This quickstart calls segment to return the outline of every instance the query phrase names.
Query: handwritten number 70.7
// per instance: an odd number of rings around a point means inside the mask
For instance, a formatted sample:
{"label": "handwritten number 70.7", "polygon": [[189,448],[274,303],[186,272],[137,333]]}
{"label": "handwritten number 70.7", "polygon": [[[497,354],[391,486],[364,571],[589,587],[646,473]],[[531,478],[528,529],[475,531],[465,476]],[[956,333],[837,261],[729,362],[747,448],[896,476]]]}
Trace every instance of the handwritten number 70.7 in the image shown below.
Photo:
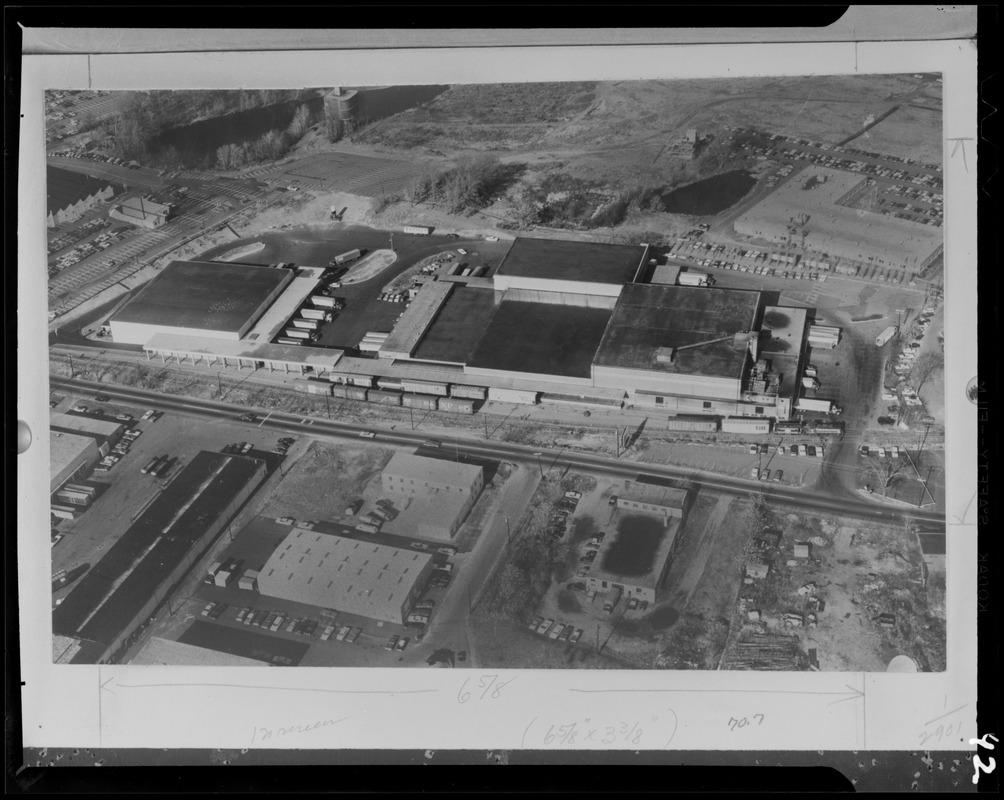
{"label": "handwritten number 70.7", "polygon": [[757,726],[762,725],[765,715],[761,713],[752,714],[752,720],[744,716],[740,718],[730,717],[728,724],[731,731],[733,731],[739,728],[744,728],[748,726],[756,725]]}
{"label": "handwritten number 70.7", "polygon": [[467,703],[474,696],[474,700],[483,700],[487,699],[496,700],[500,698],[502,689],[516,678],[505,681],[499,680],[499,675],[485,675],[478,679],[477,686],[469,690],[468,685],[472,679],[465,679],[458,693],[457,699],[460,704]]}

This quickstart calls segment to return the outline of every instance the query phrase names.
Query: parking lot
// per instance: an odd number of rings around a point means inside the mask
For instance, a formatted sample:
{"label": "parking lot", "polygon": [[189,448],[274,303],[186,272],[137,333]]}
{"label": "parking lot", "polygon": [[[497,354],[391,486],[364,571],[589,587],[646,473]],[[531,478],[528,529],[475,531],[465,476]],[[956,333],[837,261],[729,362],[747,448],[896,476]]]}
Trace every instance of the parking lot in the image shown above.
{"label": "parking lot", "polygon": [[[221,419],[199,422],[196,427],[190,418],[168,413],[156,421],[140,420],[146,409],[114,403],[96,403],[92,396],[76,396],[66,393],[54,410],[64,412],[83,403],[90,410],[101,408],[106,419],[125,412],[134,418],[133,427],[141,432],[127,454],[107,472],[93,474],[88,481],[94,485],[106,487],[99,498],[74,521],[60,520],[56,528],[64,537],[53,549],[53,571],[68,570],[82,563],[95,564],[107,549],[125,532],[149,501],[201,450],[219,450],[231,443],[246,441],[270,455],[276,441],[276,435],[235,420]],[[176,459],[170,469],[158,478],[141,472],[155,457],[168,456]]]}

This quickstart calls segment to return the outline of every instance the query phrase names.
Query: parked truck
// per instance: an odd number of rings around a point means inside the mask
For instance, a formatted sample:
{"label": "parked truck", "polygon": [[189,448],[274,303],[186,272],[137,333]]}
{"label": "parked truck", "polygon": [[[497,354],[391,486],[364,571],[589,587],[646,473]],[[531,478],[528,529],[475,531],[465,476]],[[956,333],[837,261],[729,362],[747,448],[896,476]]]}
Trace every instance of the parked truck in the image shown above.
{"label": "parked truck", "polygon": [[311,319],[323,322],[331,321],[332,315],[330,311],[326,311],[318,308],[303,308],[300,313],[303,318],[307,319]]}
{"label": "parked truck", "polygon": [[336,256],[331,262],[333,266],[339,266],[359,258],[362,252],[358,249],[354,249]]}
{"label": "parked truck", "polygon": [[286,337],[304,340],[309,340],[313,338],[313,331],[304,330],[298,327],[293,327],[285,329]]}
{"label": "parked truck", "polygon": [[409,234],[426,236],[431,234],[434,228],[427,226],[407,225],[403,227],[403,232]]}
{"label": "parked truck", "polygon": [[292,325],[299,329],[311,331],[317,331],[322,323],[316,319],[304,319],[298,318],[293,320],[292,321]]}
{"label": "parked truck", "polygon": [[603,609],[605,613],[612,613],[614,609],[620,600],[622,593],[622,588],[614,586],[608,593]]}
{"label": "parked truck", "polygon": [[876,346],[881,347],[891,340],[896,334],[898,330],[897,326],[889,326],[876,337]]}
{"label": "parked truck", "polygon": [[679,273],[678,280],[679,284],[683,286],[711,286],[714,280],[708,274],[687,271]]}

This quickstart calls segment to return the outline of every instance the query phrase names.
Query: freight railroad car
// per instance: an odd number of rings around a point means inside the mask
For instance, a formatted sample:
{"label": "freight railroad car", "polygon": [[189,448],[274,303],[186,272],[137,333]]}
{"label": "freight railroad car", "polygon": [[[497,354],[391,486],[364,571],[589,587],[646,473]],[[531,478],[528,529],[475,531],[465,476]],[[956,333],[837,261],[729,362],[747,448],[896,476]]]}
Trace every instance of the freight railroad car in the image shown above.
{"label": "freight railroad car", "polygon": [[834,435],[843,436],[845,431],[843,422],[829,421],[818,421],[814,423],[810,423],[811,432],[821,435]]}
{"label": "freight railroad car", "polygon": [[325,380],[309,379],[294,379],[293,386],[295,390],[312,394],[320,394],[330,396],[332,395],[332,384]]}
{"label": "freight railroad car", "polygon": [[474,414],[474,400],[463,398],[453,397],[445,398],[439,398],[439,410],[446,412],[461,413],[470,415]]}
{"label": "freight railroad car", "polygon": [[802,431],[802,425],[799,421],[795,420],[793,421],[776,421],[774,428],[775,432],[781,434],[800,434]]}
{"label": "freight railroad car", "polygon": [[405,407],[427,410],[437,410],[439,398],[435,396],[419,394],[406,393],[402,395],[402,402]]}
{"label": "freight railroad car", "polygon": [[718,431],[719,425],[719,420],[717,417],[696,415],[679,415],[669,417],[665,427],[670,430],[710,432],[714,432]]}
{"label": "freight railroad car", "polygon": [[402,397],[400,393],[376,389],[369,389],[366,398],[369,402],[386,405],[399,406],[402,404]]}
{"label": "freight railroad car", "polygon": [[769,433],[771,428],[771,420],[768,418],[754,417],[726,417],[722,422],[722,431],[728,433]]}

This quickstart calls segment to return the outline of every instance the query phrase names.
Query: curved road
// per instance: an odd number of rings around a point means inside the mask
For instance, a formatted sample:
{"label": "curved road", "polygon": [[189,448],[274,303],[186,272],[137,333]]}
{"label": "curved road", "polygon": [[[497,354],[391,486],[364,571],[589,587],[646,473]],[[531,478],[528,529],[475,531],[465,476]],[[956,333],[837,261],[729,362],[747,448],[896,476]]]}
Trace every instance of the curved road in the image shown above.
{"label": "curved road", "polygon": [[[906,518],[935,525],[944,525],[944,516],[916,510],[886,507],[850,497],[837,497],[812,489],[797,489],[704,472],[690,468],[636,463],[603,456],[493,441],[474,441],[464,438],[439,437],[444,446],[466,454],[508,459],[545,469],[573,467],[592,473],[610,476],[636,478],[641,475],[698,482],[702,487],[732,494],[760,492],[775,503],[885,522],[900,523]],[[220,402],[168,396],[155,392],[72,379],[60,381],[63,387],[104,394],[160,409],[208,418],[230,415],[238,417],[249,409]],[[251,410],[259,416],[258,425],[278,431],[305,434],[312,432],[325,435],[358,437],[367,427],[266,410]],[[428,440],[428,435],[401,431],[373,430],[380,441],[398,444],[420,444]]]}

